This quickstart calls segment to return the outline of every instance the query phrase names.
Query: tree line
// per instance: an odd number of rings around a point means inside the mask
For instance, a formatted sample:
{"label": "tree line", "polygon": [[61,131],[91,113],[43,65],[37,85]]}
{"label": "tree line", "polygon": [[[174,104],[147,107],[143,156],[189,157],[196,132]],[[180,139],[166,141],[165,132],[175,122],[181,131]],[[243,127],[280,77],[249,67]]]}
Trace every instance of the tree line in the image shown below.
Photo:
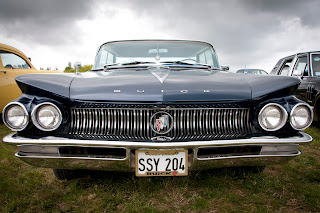
{"label": "tree line", "polygon": [[[68,62],[68,66],[66,68],[65,66],[64,72],[68,73],[72,73],[76,72],[76,70],[71,64],[71,62]],[[79,72],[84,72],[88,71],[92,69],[93,65],[86,65],[82,66],[79,70]]]}

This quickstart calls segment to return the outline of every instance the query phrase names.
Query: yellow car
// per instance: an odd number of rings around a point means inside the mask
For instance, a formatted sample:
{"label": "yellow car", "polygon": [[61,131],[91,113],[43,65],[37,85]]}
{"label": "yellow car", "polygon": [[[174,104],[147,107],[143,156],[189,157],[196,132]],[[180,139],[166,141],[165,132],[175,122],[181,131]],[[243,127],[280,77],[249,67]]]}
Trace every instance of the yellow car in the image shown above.
{"label": "yellow car", "polygon": [[0,114],[7,103],[21,96],[21,91],[15,81],[15,77],[22,74],[37,73],[50,73],[54,72],[56,73],[61,71],[37,70],[36,70],[28,58],[24,53],[17,49],[11,46],[4,44],[0,44]]}

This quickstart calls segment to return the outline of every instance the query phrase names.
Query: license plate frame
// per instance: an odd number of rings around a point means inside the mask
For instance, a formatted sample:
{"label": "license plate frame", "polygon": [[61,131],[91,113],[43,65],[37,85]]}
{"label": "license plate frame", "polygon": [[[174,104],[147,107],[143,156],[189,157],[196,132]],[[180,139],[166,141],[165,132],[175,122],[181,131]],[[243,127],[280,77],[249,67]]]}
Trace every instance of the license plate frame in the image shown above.
{"label": "license plate frame", "polygon": [[[142,177],[165,176],[188,176],[188,150],[184,149],[174,150],[170,149],[162,150],[154,150],[150,149],[150,150],[141,149],[139,150],[135,150],[135,161],[136,159],[135,165],[136,177]],[[153,160],[152,164],[148,164],[149,168],[153,165],[157,170],[158,165],[154,165],[158,159],[158,164],[160,163],[160,170],[153,171],[153,166],[152,171],[146,170],[146,166],[143,171],[141,167],[142,166],[151,156]],[[142,165],[140,159],[144,159],[144,160]],[[167,169],[163,169],[164,165]],[[175,157],[178,160],[174,160]],[[147,155],[149,158],[146,158]],[[167,164],[166,167],[165,163]],[[166,159],[172,159],[171,160]]]}

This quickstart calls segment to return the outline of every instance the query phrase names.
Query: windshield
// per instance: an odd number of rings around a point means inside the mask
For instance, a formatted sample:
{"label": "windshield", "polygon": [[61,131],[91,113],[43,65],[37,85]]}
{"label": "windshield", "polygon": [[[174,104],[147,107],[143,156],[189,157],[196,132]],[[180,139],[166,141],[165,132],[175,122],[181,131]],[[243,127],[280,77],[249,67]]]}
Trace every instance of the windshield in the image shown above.
{"label": "windshield", "polygon": [[101,69],[108,64],[126,64],[136,62],[147,62],[151,63],[172,62],[181,61],[192,64],[207,64],[214,68],[220,68],[217,57],[214,50],[211,45],[202,42],[188,41],[168,41],[148,40],[143,41],[124,41],[105,43],[98,51],[93,69]]}

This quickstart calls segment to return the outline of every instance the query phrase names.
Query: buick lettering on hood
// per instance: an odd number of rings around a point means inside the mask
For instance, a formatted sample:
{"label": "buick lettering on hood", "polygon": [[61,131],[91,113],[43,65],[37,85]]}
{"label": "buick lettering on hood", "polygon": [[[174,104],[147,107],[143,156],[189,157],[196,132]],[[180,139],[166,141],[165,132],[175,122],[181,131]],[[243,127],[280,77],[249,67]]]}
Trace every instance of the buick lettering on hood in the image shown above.
{"label": "buick lettering on hood", "polygon": [[57,178],[62,179],[74,178],[82,170],[97,170],[135,172],[136,176],[187,176],[189,171],[225,167],[243,167],[262,168],[270,164],[281,163],[301,154],[297,146],[313,141],[310,136],[302,131],[311,124],[313,117],[312,109],[307,104],[292,95],[300,84],[299,78],[275,76],[243,75],[222,71],[215,49],[208,43],[196,41],[172,40],[133,40],[109,42],[101,45],[96,55],[95,62],[92,70],[85,73],[66,74],[29,74],[16,77],[16,81],[22,91],[22,96],[7,105],[2,113],[4,123],[15,132],[3,138],[4,143],[17,146],[18,151],[15,155],[25,162],[35,166],[52,168]]}

